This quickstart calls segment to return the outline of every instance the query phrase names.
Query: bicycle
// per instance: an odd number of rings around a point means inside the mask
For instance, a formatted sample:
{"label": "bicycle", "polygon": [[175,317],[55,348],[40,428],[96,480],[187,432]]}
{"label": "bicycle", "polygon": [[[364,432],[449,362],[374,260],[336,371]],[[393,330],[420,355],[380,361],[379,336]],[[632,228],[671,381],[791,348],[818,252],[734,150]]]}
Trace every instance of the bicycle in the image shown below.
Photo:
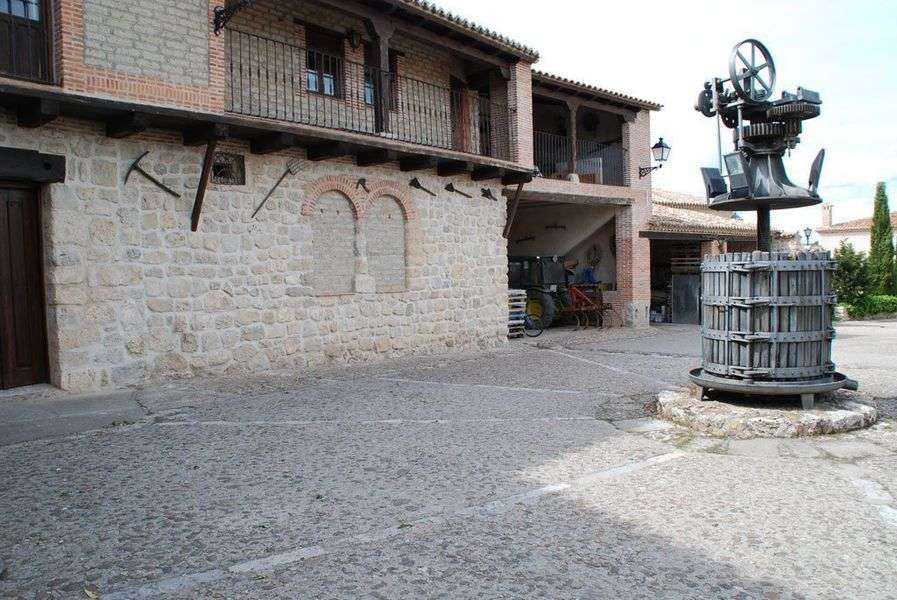
{"label": "bicycle", "polygon": [[535,338],[541,335],[544,331],[544,327],[541,318],[532,314],[526,314],[524,317],[524,332],[527,337]]}

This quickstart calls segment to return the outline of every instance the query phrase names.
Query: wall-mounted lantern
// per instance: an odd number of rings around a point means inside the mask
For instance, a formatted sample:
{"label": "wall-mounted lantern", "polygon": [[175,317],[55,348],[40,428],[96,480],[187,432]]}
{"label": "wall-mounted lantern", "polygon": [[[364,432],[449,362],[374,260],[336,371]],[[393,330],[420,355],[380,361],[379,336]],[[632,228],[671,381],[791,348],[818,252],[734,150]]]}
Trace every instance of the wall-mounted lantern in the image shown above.
{"label": "wall-mounted lantern", "polygon": [[642,178],[646,176],[654,170],[662,168],[664,162],[668,160],[671,149],[669,145],[665,143],[662,137],[659,140],[651,149],[652,154],[654,159],[658,164],[654,166],[642,167],[639,168],[639,177]]}

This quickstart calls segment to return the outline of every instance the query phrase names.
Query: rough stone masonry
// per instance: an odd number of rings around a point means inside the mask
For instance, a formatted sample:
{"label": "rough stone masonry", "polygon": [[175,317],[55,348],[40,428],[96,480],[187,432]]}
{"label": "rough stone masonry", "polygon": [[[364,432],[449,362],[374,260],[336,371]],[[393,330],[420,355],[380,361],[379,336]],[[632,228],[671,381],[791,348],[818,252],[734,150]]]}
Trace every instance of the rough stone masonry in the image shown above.
{"label": "rough stone masonry", "polygon": [[[473,195],[469,200],[442,191],[447,180],[423,171],[418,177],[437,197],[409,188],[407,175],[394,168],[358,168],[349,161],[308,162],[300,151],[256,157],[240,144],[223,144],[221,150],[245,155],[246,186],[210,185],[198,233],[190,233],[190,217],[202,159],[202,149],[184,147],[173,133],[149,132],[122,141],[104,137],[102,126],[64,120],[24,135],[8,113],[0,117],[0,143],[67,157],[66,183],[49,185],[41,198],[51,382],[65,390],[82,391],[124,386],[173,377],[302,367],[334,361],[370,360],[377,357],[494,346],[507,342],[507,249],[501,233],[506,219],[506,204],[486,199],[469,179],[457,178],[453,183]],[[141,165],[182,195],[177,200],[134,173],[125,185],[125,173],[135,158],[149,149]],[[289,158],[301,159],[301,173],[286,180],[254,220],[252,211],[285,170]],[[359,177],[366,177],[368,192],[356,184]]]}

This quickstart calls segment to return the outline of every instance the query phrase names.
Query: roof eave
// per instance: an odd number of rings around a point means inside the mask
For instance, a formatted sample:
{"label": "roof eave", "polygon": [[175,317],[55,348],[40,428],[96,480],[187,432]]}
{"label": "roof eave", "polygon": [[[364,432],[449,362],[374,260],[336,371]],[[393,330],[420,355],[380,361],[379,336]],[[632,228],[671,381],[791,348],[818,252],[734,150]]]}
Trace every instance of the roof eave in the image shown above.
{"label": "roof eave", "polygon": [[664,108],[661,104],[614,91],[601,88],[537,70],[533,70],[533,85],[543,84],[565,89],[574,94],[586,94],[591,95],[602,101],[619,103],[632,108],[654,111],[658,111]]}
{"label": "roof eave", "polygon": [[530,47],[512,40],[494,31],[488,29],[443,9],[425,0],[380,0],[394,6],[399,6],[410,13],[458,32],[472,37],[484,44],[494,47],[500,51],[530,63],[538,62],[539,56],[537,51]]}

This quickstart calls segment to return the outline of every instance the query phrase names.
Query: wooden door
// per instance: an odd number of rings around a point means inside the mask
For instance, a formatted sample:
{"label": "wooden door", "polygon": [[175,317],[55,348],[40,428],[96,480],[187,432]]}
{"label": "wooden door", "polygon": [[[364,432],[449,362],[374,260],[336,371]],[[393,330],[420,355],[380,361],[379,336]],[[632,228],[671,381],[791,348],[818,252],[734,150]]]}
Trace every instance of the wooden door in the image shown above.
{"label": "wooden door", "polygon": [[48,376],[47,349],[43,287],[40,214],[37,189],[0,183],[0,388],[10,388],[45,382]]}

